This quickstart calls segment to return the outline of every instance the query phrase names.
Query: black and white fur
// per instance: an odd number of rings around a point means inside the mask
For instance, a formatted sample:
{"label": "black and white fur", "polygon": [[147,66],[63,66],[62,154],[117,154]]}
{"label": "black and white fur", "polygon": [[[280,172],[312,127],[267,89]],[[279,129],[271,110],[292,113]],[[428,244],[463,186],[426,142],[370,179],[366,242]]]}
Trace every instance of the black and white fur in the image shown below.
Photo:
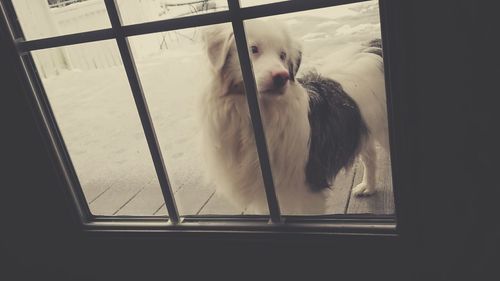
{"label": "black and white fur", "polygon": [[[375,190],[376,156],[375,142],[379,143],[387,149],[387,123],[383,69],[380,47],[376,44],[354,51],[351,59],[342,64],[338,63],[335,58],[324,58],[332,63],[319,74],[310,73],[296,79],[302,56],[300,44],[291,37],[285,27],[276,22],[262,21],[249,21],[245,26],[258,92],[259,101],[275,185],[281,209],[284,214],[323,214],[327,212],[327,197],[335,177],[341,169],[348,168],[359,154],[365,167],[363,181],[352,191],[357,195],[371,195]],[[211,81],[201,99],[200,114],[202,145],[208,173],[216,183],[218,190],[235,204],[246,209],[248,213],[268,213],[256,147],[233,34],[229,26],[219,25],[205,31],[205,43],[211,71]]]}

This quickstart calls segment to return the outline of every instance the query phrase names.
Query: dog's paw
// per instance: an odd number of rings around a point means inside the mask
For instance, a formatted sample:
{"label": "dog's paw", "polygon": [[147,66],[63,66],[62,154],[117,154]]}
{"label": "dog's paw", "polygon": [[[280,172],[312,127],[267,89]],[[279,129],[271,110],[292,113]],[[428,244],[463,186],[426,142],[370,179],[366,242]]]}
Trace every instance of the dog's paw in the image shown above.
{"label": "dog's paw", "polygon": [[353,189],[353,193],[354,195],[359,197],[362,196],[369,196],[375,193],[375,188],[365,183],[360,183]]}

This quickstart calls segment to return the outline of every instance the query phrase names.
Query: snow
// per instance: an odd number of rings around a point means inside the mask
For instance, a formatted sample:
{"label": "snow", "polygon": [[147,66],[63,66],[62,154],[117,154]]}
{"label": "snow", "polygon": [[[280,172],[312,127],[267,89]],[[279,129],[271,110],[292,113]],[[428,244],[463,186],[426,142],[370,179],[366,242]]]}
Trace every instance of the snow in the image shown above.
{"label": "snow", "polygon": [[317,27],[320,28],[334,26],[339,24],[339,22],[338,21],[330,20],[332,21],[328,21],[318,24]]}
{"label": "snow", "polygon": [[[156,177],[150,155],[123,66],[119,63],[112,65],[107,63],[99,69],[74,67],[43,79],[44,86],[88,200],[100,193],[103,183],[125,176],[134,177],[144,185]],[[182,30],[137,36],[131,39],[138,72],[170,177],[175,190],[182,186],[200,184],[191,179],[199,179],[204,169],[204,165],[196,149],[197,124],[195,118],[198,97],[202,92],[208,80],[205,58],[201,47],[200,28]],[[361,3],[285,15],[275,16],[290,26],[293,36],[301,39],[303,47],[302,72],[321,66],[326,55],[345,54],[347,50],[381,36],[377,1],[370,1]],[[170,8],[170,12],[165,14],[160,7],[161,1],[150,0],[151,7],[158,8],[157,12],[150,10],[142,15],[153,20],[183,14],[180,9]],[[114,55],[102,55],[109,52],[119,53],[115,44],[102,45],[100,41],[83,45],[87,49],[100,50],[102,58],[114,59]],[[130,22],[145,20],[130,17]],[[252,1],[253,4],[271,1]],[[122,10],[123,15],[133,11]]]}
{"label": "snow", "polygon": [[321,39],[326,39],[328,36],[328,34],[323,32],[313,32],[315,33],[310,33],[303,36],[301,39],[307,41],[311,41]]}
{"label": "snow", "polygon": [[376,31],[380,30],[380,24],[358,24],[360,25],[352,26],[348,25],[344,25],[337,29],[336,34],[337,35],[349,35],[357,33],[368,33],[368,32],[372,33]]}

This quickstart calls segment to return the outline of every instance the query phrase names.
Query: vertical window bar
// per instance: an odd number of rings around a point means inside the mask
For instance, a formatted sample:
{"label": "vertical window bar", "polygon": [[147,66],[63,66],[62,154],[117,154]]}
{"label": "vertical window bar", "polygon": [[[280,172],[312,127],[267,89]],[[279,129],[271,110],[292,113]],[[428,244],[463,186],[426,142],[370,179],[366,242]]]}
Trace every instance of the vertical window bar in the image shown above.
{"label": "vertical window bar", "polygon": [[[70,187],[69,192],[76,202],[77,211],[83,221],[88,220],[92,215],[86,200],[70,156],[61,134],[60,130],[55,118],[43,84],[41,81],[31,53],[18,54],[19,67],[27,74],[27,79],[22,81],[25,85],[29,85],[25,88],[33,94],[33,99],[29,98],[40,111],[41,122],[47,129],[47,136],[49,140],[53,145],[56,157],[62,166],[62,172]],[[10,0],[0,1],[0,17],[3,16],[4,22],[9,30],[10,36],[14,41],[25,41],[24,34],[19,23],[13,6]]]}
{"label": "vertical window bar", "polygon": [[146,100],[134,61],[130,46],[128,40],[123,34],[120,16],[115,0],[105,0],[105,4],[112,27],[116,34],[116,39],[130,85],[143,128],[154,164],[168,213],[170,222],[175,223],[179,223],[179,216],[175,201],[168,176],[155,131],[151,118]]}
{"label": "vertical window bar", "polygon": [[248,50],[242,17],[241,17],[239,0],[228,0],[228,2],[235,39],[242,72],[243,76],[245,91],[249,107],[260,164],[267,201],[271,220],[274,224],[281,222],[281,217],[279,205],[274,185],[265,135],[263,128],[258,101],[256,85]]}
{"label": "vertical window bar", "polygon": [[16,41],[22,40],[23,41],[25,40],[23,32],[13,5],[11,0],[1,0],[0,4],[1,4],[4,11],[5,18],[8,20],[8,24],[11,30],[12,35]]}
{"label": "vertical window bar", "polygon": [[62,136],[61,132],[57,123],[52,109],[39,75],[31,54],[25,54],[21,56],[21,61],[29,77],[34,92],[38,92],[40,94],[35,96],[39,107],[43,108],[44,121],[52,130],[48,130],[51,141],[55,144],[54,147],[58,147],[55,150],[60,162],[62,162],[64,167],[63,172],[68,181],[73,188],[70,188],[71,195],[76,198],[78,202],[77,206],[80,206],[79,213],[84,215],[85,219],[92,217],[91,212],[85,198],[82,188],[72,161]]}

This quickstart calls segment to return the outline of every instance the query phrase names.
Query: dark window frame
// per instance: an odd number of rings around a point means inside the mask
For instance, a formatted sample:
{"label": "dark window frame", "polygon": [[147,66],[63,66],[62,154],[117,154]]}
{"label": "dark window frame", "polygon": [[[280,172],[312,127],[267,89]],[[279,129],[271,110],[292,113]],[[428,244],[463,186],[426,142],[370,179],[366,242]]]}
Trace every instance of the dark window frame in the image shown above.
{"label": "dark window frame", "polygon": [[[401,234],[401,223],[406,212],[402,211],[401,193],[407,193],[402,184],[401,171],[407,167],[408,160],[400,153],[404,146],[404,139],[400,128],[404,127],[404,120],[395,120],[394,108],[401,109],[405,107],[404,95],[395,98],[392,93],[403,86],[391,77],[394,72],[391,46],[395,46],[394,40],[390,40],[388,35],[390,26],[388,18],[389,11],[385,0],[379,0],[386,80],[393,181],[395,200],[396,216],[333,215],[317,216],[281,216],[274,191],[263,130],[255,92],[255,84],[245,39],[243,21],[255,18],[359,2],[363,1],[325,0],[292,1],[240,8],[238,1],[228,0],[230,10],[208,14],[121,26],[120,17],[114,0],[105,0],[112,28],[34,40],[25,41],[10,0],[0,0],[1,11],[19,56],[19,67],[24,76],[27,87],[43,126],[42,132],[48,141],[55,159],[68,186],[68,191],[76,206],[75,216],[84,231],[103,232],[157,231],[168,233],[186,233],[193,232],[207,234],[261,233],[318,234],[322,235],[341,234],[385,235],[392,236]],[[228,22],[233,24],[245,85],[255,131],[258,152],[270,209],[270,216],[187,216],[180,218],[176,209],[166,171],[142,90],[130,49],[126,38],[130,36]],[[106,39],[116,39],[138,110],[162,189],[168,208],[170,220],[163,217],[109,217],[92,215],[86,202],[68,152],[63,141],[32,58],[29,51],[74,44],[98,41]]]}

